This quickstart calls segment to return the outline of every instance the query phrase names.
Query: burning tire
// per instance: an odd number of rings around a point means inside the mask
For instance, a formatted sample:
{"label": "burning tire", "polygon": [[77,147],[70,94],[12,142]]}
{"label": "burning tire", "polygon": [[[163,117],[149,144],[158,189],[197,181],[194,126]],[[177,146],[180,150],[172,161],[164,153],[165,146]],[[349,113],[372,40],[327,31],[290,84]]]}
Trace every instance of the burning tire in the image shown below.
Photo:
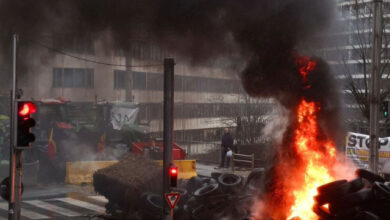
{"label": "burning tire", "polygon": [[376,174],[366,170],[362,169],[358,169],[357,171],[356,169],[356,175],[369,181],[372,183],[375,182],[380,182],[384,183],[385,181],[386,180],[382,177]]}
{"label": "burning tire", "polygon": [[319,216],[321,220],[324,220],[331,219],[331,215],[326,211],[319,205],[315,205],[313,208],[313,211]]}
{"label": "burning tire", "polygon": [[331,182],[321,186],[317,188],[317,190],[319,194],[326,193],[335,189],[341,185],[347,183],[347,180],[336,180],[338,181]]}
{"label": "burning tire", "polygon": [[325,185],[318,188],[318,190],[320,193],[319,195],[315,197],[316,202],[320,205],[321,205],[332,202],[349,194],[349,193],[353,193],[363,188],[364,186],[363,182],[361,178],[356,179],[349,182],[340,181],[336,181]]}
{"label": "burning tire", "polygon": [[234,190],[242,186],[242,177],[239,176],[234,174],[228,173],[224,173],[226,174],[222,174],[218,179],[218,182],[221,186],[222,190],[226,192],[229,191]]}

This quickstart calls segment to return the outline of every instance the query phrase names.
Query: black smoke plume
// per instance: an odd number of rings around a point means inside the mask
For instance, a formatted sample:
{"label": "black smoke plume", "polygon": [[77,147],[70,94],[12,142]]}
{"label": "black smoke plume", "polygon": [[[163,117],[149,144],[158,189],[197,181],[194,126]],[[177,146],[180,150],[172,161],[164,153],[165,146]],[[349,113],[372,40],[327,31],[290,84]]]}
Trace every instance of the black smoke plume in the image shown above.
{"label": "black smoke plume", "polygon": [[[296,57],[301,45],[308,45],[313,37],[319,34],[329,24],[333,9],[333,1],[327,0],[173,0],[71,0],[62,1],[41,0],[0,0],[0,70],[1,78],[6,79],[4,74],[10,71],[11,48],[10,44],[13,32],[20,34],[20,48],[24,50],[19,53],[19,72],[28,72],[28,67],[24,61],[29,60],[37,48],[32,42],[40,42],[49,36],[54,37],[66,34],[63,43],[65,47],[77,38],[82,46],[83,40],[95,40],[103,31],[110,31],[115,42],[114,46],[126,50],[130,49],[131,39],[146,38],[179,55],[195,62],[202,62],[221,57],[229,57],[231,62],[244,62],[244,70],[240,69],[243,85],[248,94],[255,97],[274,97],[289,109],[293,109],[302,96],[301,81],[296,65]],[[325,113],[335,113],[337,105],[334,89],[325,63],[319,60],[317,74],[312,74],[312,87],[305,95],[325,105]],[[331,117],[331,121],[338,121]]]}
{"label": "black smoke plume", "polygon": [[110,32],[117,48],[129,50],[132,39],[146,38],[176,54],[196,62],[204,62],[220,58],[230,58],[231,62],[244,62],[244,67],[240,74],[245,91],[253,97],[272,97],[294,113],[301,98],[321,103],[322,109],[319,119],[324,131],[335,139],[340,137],[337,90],[325,62],[318,58],[313,58],[317,63],[317,68],[307,76],[312,87],[306,88],[295,62],[300,55],[302,45],[307,45],[328,26],[332,15],[334,1],[328,0],[65,0],[61,1],[45,0],[0,0],[0,77],[5,80],[4,73],[9,73],[10,68],[11,48],[10,44],[13,32],[20,34],[20,48],[25,51],[19,53],[19,68],[29,70],[23,61],[30,59],[31,51],[38,49],[32,42],[39,42],[48,36],[54,37],[63,35],[72,36],[63,42],[65,47],[76,39],[81,39],[96,40],[102,32]]}
{"label": "black smoke plume", "polygon": [[75,39],[82,39],[84,35],[96,39],[101,32],[108,30],[112,32],[116,46],[125,49],[129,46],[129,39],[148,38],[195,61],[207,60],[221,56],[235,55],[247,61],[251,67],[258,65],[273,66],[273,71],[266,74],[278,73],[281,77],[289,63],[291,52],[300,43],[305,41],[324,27],[328,22],[329,12],[331,8],[330,1],[312,0],[245,0],[241,1],[231,0],[117,0],[71,0],[61,1],[41,0],[37,1],[31,0],[0,0],[0,36],[3,59],[10,57],[10,41],[13,33],[20,33],[21,43],[29,44],[24,39],[42,40],[48,35],[54,37],[63,34],[68,34],[70,43]]}
{"label": "black smoke plume", "polygon": [[10,73],[11,41],[13,33],[20,34],[20,48],[18,68],[21,73],[28,71],[27,61],[34,55],[34,50],[39,49],[33,42],[42,42],[49,36],[54,37],[66,35],[62,42],[64,48],[78,39],[82,46],[83,41],[97,39],[102,32],[110,31],[114,40],[114,46],[128,51],[132,39],[146,38],[179,55],[195,62],[209,61],[221,57],[230,57],[232,62],[244,62],[245,66],[241,73],[243,85],[248,94],[255,97],[274,97],[289,109],[294,109],[302,96],[306,96],[310,99],[321,102],[324,106],[323,114],[336,117],[326,117],[326,126],[331,127],[330,131],[338,131],[334,127],[337,121],[337,111],[338,101],[335,89],[326,64],[318,59],[318,67],[315,74],[310,74],[309,79],[312,84],[311,89],[303,93],[301,76],[298,74],[296,62],[300,45],[306,45],[328,25],[333,11],[333,1],[327,0],[172,0],[71,0],[62,1],[41,0],[0,0],[0,77],[6,79],[5,75]]}

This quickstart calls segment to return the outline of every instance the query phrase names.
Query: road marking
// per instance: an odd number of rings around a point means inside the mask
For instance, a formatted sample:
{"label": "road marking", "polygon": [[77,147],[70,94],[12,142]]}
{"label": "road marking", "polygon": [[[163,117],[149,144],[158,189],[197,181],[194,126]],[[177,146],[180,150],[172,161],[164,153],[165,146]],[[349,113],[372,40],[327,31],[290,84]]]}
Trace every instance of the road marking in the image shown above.
{"label": "road marking", "polygon": [[108,203],[108,200],[103,196],[88,196],[88,197],[97,201],[104,202],[104,203]]}
{"label": "road marking", "polygon": [[[21,208],[21,215],[24,217],[26,217],[30,219],[47,219],[51,217],[49,217],[32,211],[27,210],[23,208]],[[8,203],[0,203],[0,209],[5,210],[8,212]]]}
{"label": "road marking", "polygon": [[29,201],[24,201],[24,202],[34,206],[60,214],[66,216],[70,217],[81,216],[82,214],[71,210],[54,205],[43,201],[37,200],[27,200]]}
{"label": "road marking", "polygon": [[82,201],[76,199],[70,198],[56,198],[52,199],[46,200],[47,201],[55,200],[60,201],[71,204],[72,205],[87,209],[100,213],[105,213],[105,208],[102,207],[97,205],[92,204],[88,202]]}

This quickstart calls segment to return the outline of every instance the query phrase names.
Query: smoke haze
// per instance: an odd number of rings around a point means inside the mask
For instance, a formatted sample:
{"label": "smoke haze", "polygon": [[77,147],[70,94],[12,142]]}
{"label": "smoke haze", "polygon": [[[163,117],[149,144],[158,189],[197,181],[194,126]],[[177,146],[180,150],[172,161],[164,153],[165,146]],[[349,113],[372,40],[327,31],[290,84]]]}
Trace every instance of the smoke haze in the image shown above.
{"label": "smoke haze", "polygon": [[[115,46],[125,50],[129,48],[130,39],[147,38],[176,53],[197,62],[220,57],[228,57],[248,63],[243,75],[244,79],[263,71],[271,79],[266,78],[263,82],[268,82],[285,76],[286,71],[290,71],[292,63],[291,54],[298,44],[307,40],[328,24],[329,11],[332,11],[330,1],[312,0],[284,0],[270,1],[246,0],[242,1],[228,0],[216,0],[212,1],[200,0],[119,0],[115,1],[103,0],[78,0],[58,1],[42,0],[38,1],[30,0],[20,1],[0,0],[0,29],[1,49],[4,65],[8,63],[11,51],[10,42],[13,33],[19,33],[21,48],[31,49],[31,44],[28,40],[42,41],[47,35],[55,37],[64,34],[71,36],[63,41],[64,47],[78,39],[81,46],[83,41],[97,39],[101,33],[109,30],[112,34]],[[259,95],[252,85],[245,85],[247,91],[253,95]],[[285,86],[279,85],[274,81],[271,91],[277,89],[286,90]],[[265,88],[260,92],[266,96],[270,96],[270,88]],[[21,61],[28,59],[21,54]]]}

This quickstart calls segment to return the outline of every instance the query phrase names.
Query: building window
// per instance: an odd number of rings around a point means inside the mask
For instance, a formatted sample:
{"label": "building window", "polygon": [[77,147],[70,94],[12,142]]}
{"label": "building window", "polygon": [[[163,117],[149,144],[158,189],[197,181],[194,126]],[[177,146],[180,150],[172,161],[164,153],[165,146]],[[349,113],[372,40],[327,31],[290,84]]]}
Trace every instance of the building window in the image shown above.
{"label": "building window", "polygon": [[94,71],[93,69],[83,68],[54,68],[53,71],[53,87],[56,88],[93,88],[94,86]]}
{"label": "building window", "polygon": [[127,72],[122,70],[114,70],[114,89],[125,89],[126,87],[126,78],[127,78],[126,76]]}
{"label": "building window", "polygon": [[134,72],[133,70],[132,75],[132,83],[133,89],[138,89],[143,90],[147,88],[146,85],[146,73],[142,72]]}

